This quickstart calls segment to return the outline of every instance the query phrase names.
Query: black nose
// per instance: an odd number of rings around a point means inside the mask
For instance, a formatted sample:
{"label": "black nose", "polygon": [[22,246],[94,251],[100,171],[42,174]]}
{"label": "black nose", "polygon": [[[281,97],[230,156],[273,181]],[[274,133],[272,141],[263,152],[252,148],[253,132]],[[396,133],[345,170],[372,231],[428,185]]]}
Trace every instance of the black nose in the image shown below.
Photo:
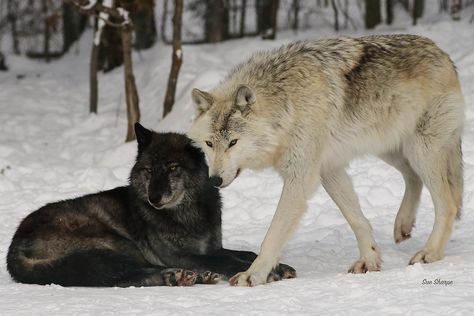
{"label": "black nose", "polygon": [[217,176],[211,176],[210,179],[209,178],[211,184],[215,187],[219,187],[221,185],[223,181],[221,177]]}

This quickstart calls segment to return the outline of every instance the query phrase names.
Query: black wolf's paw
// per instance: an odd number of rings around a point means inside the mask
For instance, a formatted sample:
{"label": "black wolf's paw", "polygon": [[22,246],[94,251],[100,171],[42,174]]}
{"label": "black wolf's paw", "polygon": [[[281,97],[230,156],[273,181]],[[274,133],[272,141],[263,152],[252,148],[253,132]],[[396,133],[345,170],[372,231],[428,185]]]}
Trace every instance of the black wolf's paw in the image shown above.
{"label": "black wolf's paw", "polygon": [[220,274],[209,271],[205,271],[205,272],[198,274],[198,275],[196,283],[201,284],[217,284],[219,281],[221,277]]}
{"label": "black wolf's paw", "polygon": [[269,283],[270,282],[279,281],[283,279],[287,279],[296,278],[297,276],[296,270],[292,267],[288,265],[284,264],[279,264],[270,272],[267,278],[267,282]]}
{"label": "black wolf's paw", "polygon": [[169,286],[191,286],[196,283],[197,275],[195,272],[187,270],[176,268],[170,268],[165,270],[161,273],[164,283],[164,285]]}

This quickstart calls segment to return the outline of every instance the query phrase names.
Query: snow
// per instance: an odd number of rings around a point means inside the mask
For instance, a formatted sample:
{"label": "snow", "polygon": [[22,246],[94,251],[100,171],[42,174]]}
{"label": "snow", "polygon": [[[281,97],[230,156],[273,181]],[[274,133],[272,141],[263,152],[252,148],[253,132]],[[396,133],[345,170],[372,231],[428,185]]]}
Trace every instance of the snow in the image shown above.
{"label": "snow", "polygon": [[181,49],[177,49],[175,53],[178,59],[182,59],[182,50]]}
{"label": "snow", "polygon": [[[411,256],[423,246],[431,230],[434,217],[432,204],[426,189],[423,193],[413,238],[399,245],[394,244],[392,235],[394,219],[404,191],[403,179],[395,170],[374,158],[365,158],[354,161],[349,168],[364,212],[371,223],[384,260],[381,272],[356,275],[344,273],[359,256],[355,236],[337,208],[324,191],[320,190],[309,203],[309,209],[281,260],[297,269],[299,278],[252,288],[234,288],[223,282],[217,285],[199,285],[188,288],[65,288],[55,285],[47,286],[16,284],[8,276],[4,259],[12,236],[21,219],[32,211],[47,203],[125,184],[136,153],[135,143],[124,144],[126,129],[125,99],[123,95],[122,68],[99,77],[99,114],[88,115],[88,62],[93,33],[86,34],[79,44],[79,55],[71,54],[49,65],[7,54],[10,71],[0,75],[0,315],[98,314],[143,315],[187,314],[228,315],[242,314],[285,315],[338,314],[342,315],[447,314],[467,315],[474,313],[474,245],[473,241],[474,213],[474,109],[474,27],[464,19],[455,23],[446,19],[396,31],[428,36],[449,53],[457,66],[466,100],[466,125],[464,138],[465,186],[463,217],[456,223],[443,260],[434,264],[406,266]],[[184,46],[186,57],[179,77],[175,108],[164,120],[160,120],[172,47],[159,44],[153,49],[134,56],[136,77],[141,101],[142,121],[146,126],[159,130],[187,131],[192,122],[193,113],[190,92],[193,87],[205,90],[217,84],[231,67],[254,51],[274,47],[298,38],[317,38],[333,34],[328,27],[296,34],[288,32],[278,34],[278,40],[263,42],[256,37],[230,41],[221,44]],[[273,170],[256,172],[246,171],[222,192],[224,200],[223,223],[224,246],[229,248],[258,251],[279,199],[282,182]],[[374,33],[394,32],[392,28],[381,26]],[[359,31],[348,35],[367,34]]]}

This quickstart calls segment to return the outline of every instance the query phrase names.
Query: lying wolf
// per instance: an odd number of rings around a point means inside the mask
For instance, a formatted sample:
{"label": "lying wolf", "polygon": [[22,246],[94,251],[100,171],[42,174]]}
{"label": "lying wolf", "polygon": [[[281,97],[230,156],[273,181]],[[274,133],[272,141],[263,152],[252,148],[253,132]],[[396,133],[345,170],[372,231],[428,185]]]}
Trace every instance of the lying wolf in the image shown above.
{"label": "lying wolf", "polygon": [[[138,142],[138,156],[130,177],[130,185],[65,201],[49,204],[30,214],[21,223],[13,238],[7,257],[7,268],[14,280],[24,283],[47,284],[53,283],[65,286],[128,286],[191,285],[195,283],[216,283],[220,276],[227,277],[249,267],[256,254],[248,252],[223,249],[221,237],[221,202],[218,190],[209,183],[204,156],[200,150],[191,146],[189,139],[183,135],[171,133],[159,134],[149,131],[137,123],[135,128]],[[269,280],[294,277],[296,272],[289,266],[280,265],[268,275]]]}
{"label": "lying wolf", "polygon": [[463,98],[456,70],[450,58],[429,39],[411,35],[390,35],[357,38],[339,37],[315,41],[296,42],[268,52],[258,53],[234,69],[224,82],[210,92],[193,89],[192,96],[195,107],[195,120],[189,135],[208,157],[210,179],[216,186],[224,187],[230,184],[244,168],[258,169],[273,166],[284,179],[283,191],[273,220],[261,247],[260,254],[248,270],[232,279],[236,285],[254,285],[264,283],[268,273],[277,262],[289,238],[296,228],[307,207],[307,201],[321,184],[338,206],[354,231],[361,256],[350,268],[350,272],[359,273],[379,270],[382,262],[379,249],[372,235],[371,226],[362,213],[359,202],[345,168],[354,157],[369,154],[376,155],[402,172],[406,186],[405,194],[395,221],[394,238],[397,243],[410,237],[414,224],[423,184],[428,188],[433,199],[436,217],[433,230],[424,248],[413,256],[409,263],[428,263],[442,259],[454,220],[462,205],[463,183],[461,140],[463,128]]}

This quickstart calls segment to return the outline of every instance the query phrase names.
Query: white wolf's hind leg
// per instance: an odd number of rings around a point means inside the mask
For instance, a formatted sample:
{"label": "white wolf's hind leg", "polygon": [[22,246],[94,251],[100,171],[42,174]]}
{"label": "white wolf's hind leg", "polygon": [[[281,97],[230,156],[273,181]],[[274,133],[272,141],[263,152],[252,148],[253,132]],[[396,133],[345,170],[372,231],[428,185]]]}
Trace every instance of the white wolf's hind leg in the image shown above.
{"label": "white wolf's hind leg", "polygon": [[[463,168],[460,163],[461,158],[452,156],[460,153],[457,149],[459,140],[459,136],[454,135],[448,131],[445,141],[428,137],[429,133],[419,135],[407,149],[407,156],[411,165],[428,189],[433,201],[435,212],[435,219],[433,229],[428,240],[423,249],[414,255],[409,264],[434,262],[443,258],[446,244],[450,236],[458,208],[451,189],[452,183],[463,180],[453,179],[453,172],[449,170],[452,158],[459,162],[459,168]],[[458,172],[457,175],[461,176],[463,172]]]}
{"label": "white wolf's hind leg", "polygon": [[411,167],[408,160],[403,155],[400,151],[382,155],[379,157],[398,170],[403,176],[405,184],[405,193],[396,217],[394,227],[394,239],[396,243],[403,241],[410,238],[412,229],[414,227],[416,219],[416,214],[419,203],[422,190],[423,184],[420,178]]}
{"label": "white wolf's hind leg", "polygon": [[349,272],[356,273],[364,273],[368,271],[379,271],[381,267],[382,262],[379,249],[372,235],[372,229],[369,222],[363,214],[361,210],[358,198],[353,188],[352,181],[343,168],[341,168],[322,175],[322,182],[323,186],[327,192],[340,209],[346,219],[350,225],[356,236],[360,253],[360,259],[355,262],[349,270]]}

